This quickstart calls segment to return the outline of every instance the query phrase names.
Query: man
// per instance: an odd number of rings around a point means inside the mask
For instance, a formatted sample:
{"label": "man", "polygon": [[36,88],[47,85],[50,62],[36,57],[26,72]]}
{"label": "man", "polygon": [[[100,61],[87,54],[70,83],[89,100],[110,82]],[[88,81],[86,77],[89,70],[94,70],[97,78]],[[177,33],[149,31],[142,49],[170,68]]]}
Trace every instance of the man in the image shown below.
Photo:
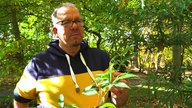
{"label": "man", "polygon": [[[66,3],[56,8],[52,15],[52,19],[54,27],[52,31],[55,37],[59,39],[58,41],[50,42],[49,47],[46,51],[39,54],[32,58],[28,65],[26,67],[23,74],[14,91],[14,108],[26,108],[29,106],[29,102],[37,97],[38,104],[46,108],[53,107],[53,108],[58,107],[58,100],[61,93],[64,97],[65,105],[76,104],[80,108],[89,108],[100,105],[101,97],[96,96],[98,95],[88,96],[82,94],[83,89],[91,84],[96,76],[96,74],[100,74],[106,72],[109,66],[110,59],[108,54],[101,50],[89,47],[87,43],[83,39],[84,34],[81,15],[79,11],[74,4]],[[111,100],[116,106],[120,106],[124,104],[127,100],[127,89],[122,89],[115,87],[111,88]],[[115,73],[114,76],[115,77],[120,73]],[[126,83],[126,80],[121,80]]]}

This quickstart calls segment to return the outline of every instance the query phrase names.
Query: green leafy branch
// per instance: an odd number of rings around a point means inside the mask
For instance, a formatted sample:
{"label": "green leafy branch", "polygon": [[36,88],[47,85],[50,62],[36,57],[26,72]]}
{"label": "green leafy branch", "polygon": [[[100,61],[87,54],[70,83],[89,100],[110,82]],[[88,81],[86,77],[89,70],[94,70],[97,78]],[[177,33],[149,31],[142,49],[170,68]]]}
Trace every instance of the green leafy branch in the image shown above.
{"label": "green leafy branch", "polygon": [[[127,88],[129,89],[130,87],[126,84],[123,82],[121,82],[122,79],[137,78],[137,76],[133,74],[129,73],[125,72],[127,73],[123,73],[119,74],[113,81],[113,63],[109,68],[109,69],[106,73],[102,74],[99,74],[97,78],[96,78],[94,82],[97,82],[97,84],[94,83],[88,86],[84,89],[82,93],[89,96],[89,95],[93,95],[98,94],[100,96],[102,96],[102,99],[100,103],[104,103],[105,102],[105,98],[108,93],[112,87],[114,87]],[[107,103],[102,105],[98,108],[107,108],[105,107],[115,108],[113,104],[111,103]],[[103,96],[101,95],[104,94]]]}

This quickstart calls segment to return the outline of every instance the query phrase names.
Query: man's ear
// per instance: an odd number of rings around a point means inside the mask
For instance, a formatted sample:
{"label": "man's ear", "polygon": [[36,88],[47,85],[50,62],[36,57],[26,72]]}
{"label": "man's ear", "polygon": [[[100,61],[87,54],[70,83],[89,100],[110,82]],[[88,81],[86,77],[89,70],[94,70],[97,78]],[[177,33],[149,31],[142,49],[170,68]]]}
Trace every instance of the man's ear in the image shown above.
{"label": "man's ear", "polygon": [[53,33],[56,38],[58,38],[57,32],[57,28],[55,27],[53,27],[52,30]]}

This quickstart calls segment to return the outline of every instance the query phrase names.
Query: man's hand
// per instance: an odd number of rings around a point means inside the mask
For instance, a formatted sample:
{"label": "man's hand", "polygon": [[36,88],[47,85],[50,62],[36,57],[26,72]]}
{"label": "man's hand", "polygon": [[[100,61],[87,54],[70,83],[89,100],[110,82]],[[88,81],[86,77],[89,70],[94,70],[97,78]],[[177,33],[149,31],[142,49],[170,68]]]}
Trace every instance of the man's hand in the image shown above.
{"label": "man's hand", "polygon": [[[113,87],[110,89],[111,93],[111,101],[117,106],[122,106],[127,102],[128,98],[128,89],[127,88]],[[118,75],[122,74],[120,72],[117,72],[113,73],[113,81]],[[123,79],[119,81],[126,83],[125,84],[129,85],[129,83],[128,79]]]}
{"label": "man's hand", "polygon": [[21,103],[14,100],[14,104],[13,102],[14,108],[28,108],[29,107],[29,103]]}

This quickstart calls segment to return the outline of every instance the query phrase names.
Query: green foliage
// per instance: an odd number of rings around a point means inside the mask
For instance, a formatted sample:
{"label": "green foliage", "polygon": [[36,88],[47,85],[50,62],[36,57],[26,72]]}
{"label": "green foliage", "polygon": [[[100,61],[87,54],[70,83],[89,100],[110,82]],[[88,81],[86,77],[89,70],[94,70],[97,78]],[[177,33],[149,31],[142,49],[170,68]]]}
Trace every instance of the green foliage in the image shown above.
{"label": "green foliage", "polygon": [[138,53],[134,52],[131,52],[131,51],[134,46],[132,45],[126,47],[120,48],[117,50],[119,51],[115,50],[117,52],[114,52],[111,54],[112,58],[112,60],[110,61],[114,62],[114,68],[118,71],[123,72],[127,72],[128,67],[129,68],[128,66],[131,64],[130,59]]}
{"label": "green foliage", "polygon": [[192,75],[188,76],[190,77],[186,77],[186,82],[184,78],[183,84],[184,82],[183,87],[184,87],[182,91],[185,97],[184,101],[187,106],[192,107]]}
{"label": "green foliage", "polygon": [[59,96],[58,103],[60,108],[64,108],[64,98],[63,94],[60,94]]}
{"label": "green foliage", "polygon": [[65,106],[64,108],[79,108],[74,104],[70,104],[72,105]]}
{"label": "green foliage", "polygon": [[[1,28],[7,28],[5,29],[1,29],[1,32],[0,37],[3,41],[0,41],[0,49],[4,51],[0,51],[0,71],[1,69],[0,83],[4,83],[1,80],[5,77],[9,78],[10,76],[13,80],[13,83],[18,80],[18,78],[22,73],[23,69],[32,56],[46,49],[47,47],[48,42],[50,41],[50,37],[47,36],[47,32],[44,32],[46,28],[42,27],[42,23],[45,23],[43,22],[38,23],[36,22],[40,19],[35,15],[37,14],[31,14],[36,11],[32,11],[30,6],[29,6],[24,9],[23,10],[23,6],[27,5],[31,3],[31,4],[35,5],[35,1],[30,1],[30,3],[24,0],[22,1],[23,2],[15,0],[17,1],[5,2],[5,0],[3,6],[6,7],[8,6],[12,8],[4,8],[3,13],[2,11],[3,18],[8,19],[6,20],[2,20],[5,22],[0,22],[0,25],[4,27]],[[20,32],[18,35],[21,37],[16,37],[16,34],[13,29],[16,29],[11,26],[12,18],[8,13],[12,10],[13,7],[16,12],[17,19],[14,20],[18,22],[18,27]],[[3,24],[8,23],[5,25]]]}
{"label": "green foliage", "polygon": [[181,107],[191,107],[192,92],[191,89],[192,84],[191,81],[191,74],[189,77],[187,76],[184,77],[182,81],[183,83],[179,85],[176,84],[171,82],[170,79],[171,74],[169,74],[166,72],[164,72],[157,74],[155,72],[148,70],[148,74],[145,79],[147,80],[141,84],[143,85],[139,88],[147,88],[148,91],[147,94],[148,95],[147,100],[149,100],[153,99],[158,100],[157,105],[158,107],[162,107],[164,106],[169,107],[173,107],[178,105]]}
{"label": "green foliage", "polygon": [[11,95],[7,95],[9,96],[0,96],[0,106],[6,106],[11,108],[12,106],[13,100],[12,102],[13,98]]}
{"label": "green foliage", "polygon": [[110,103],[105,103],[101,106],[96,107],[99,108],[116,108],[116,106],[114,104]]}
{"label": "green foliage", "polygon": [[[125,0],[83,0],[79,1],[73,0],[68,1],[74,3],[80,8],[85,21],[84,24],[87,28],[85,33],[85,37],[93,47],[98,47],[107,50],[116,63],[113,67],[119,71],[127,71],[127,66],[131,64],[129,58],[133,55],[140,57],[143,64],[146,66],[157,60],[149,58],[151,56],[157,55],[159,51],[162,51],[164,58],[164,63],[165,65],[163,70],[165,80],[169,80],[172,71],[173,66],[172,66],[172,46],[177,45],[181,45],[184,52],[182,52],[183,59],[182,66],[190,71],[192,63],[191,53],[192,25],[191,14],[192,6],[192,0]],[[0,15],[1,13],[0,22],[0,72],[0,84],[8,81],[4,79],[13,79],[18,80],[18,78],[22,73],[24,67],[33,55],[45,50],[49,41],[52,36],[51,31],[52,26],[50,17],[54,7],[61,3],[61,1],[47,0],[10,0],[12,1],[4,0],[0,0]],[[19,34],[20,38],[16,37],[15,29],[13,25],[14,20],[18,24]],[[125,54],[126,50],[130,52],[131,56]],[[15,13],[16,15],[16,19],[12,18]],[[130,45],[134,45],[128,50]],[[155,78],[151,73],[150,76]],[[145,52],[149,52],[147,56]],[[146,59],[145,56],[149,57]]]}

